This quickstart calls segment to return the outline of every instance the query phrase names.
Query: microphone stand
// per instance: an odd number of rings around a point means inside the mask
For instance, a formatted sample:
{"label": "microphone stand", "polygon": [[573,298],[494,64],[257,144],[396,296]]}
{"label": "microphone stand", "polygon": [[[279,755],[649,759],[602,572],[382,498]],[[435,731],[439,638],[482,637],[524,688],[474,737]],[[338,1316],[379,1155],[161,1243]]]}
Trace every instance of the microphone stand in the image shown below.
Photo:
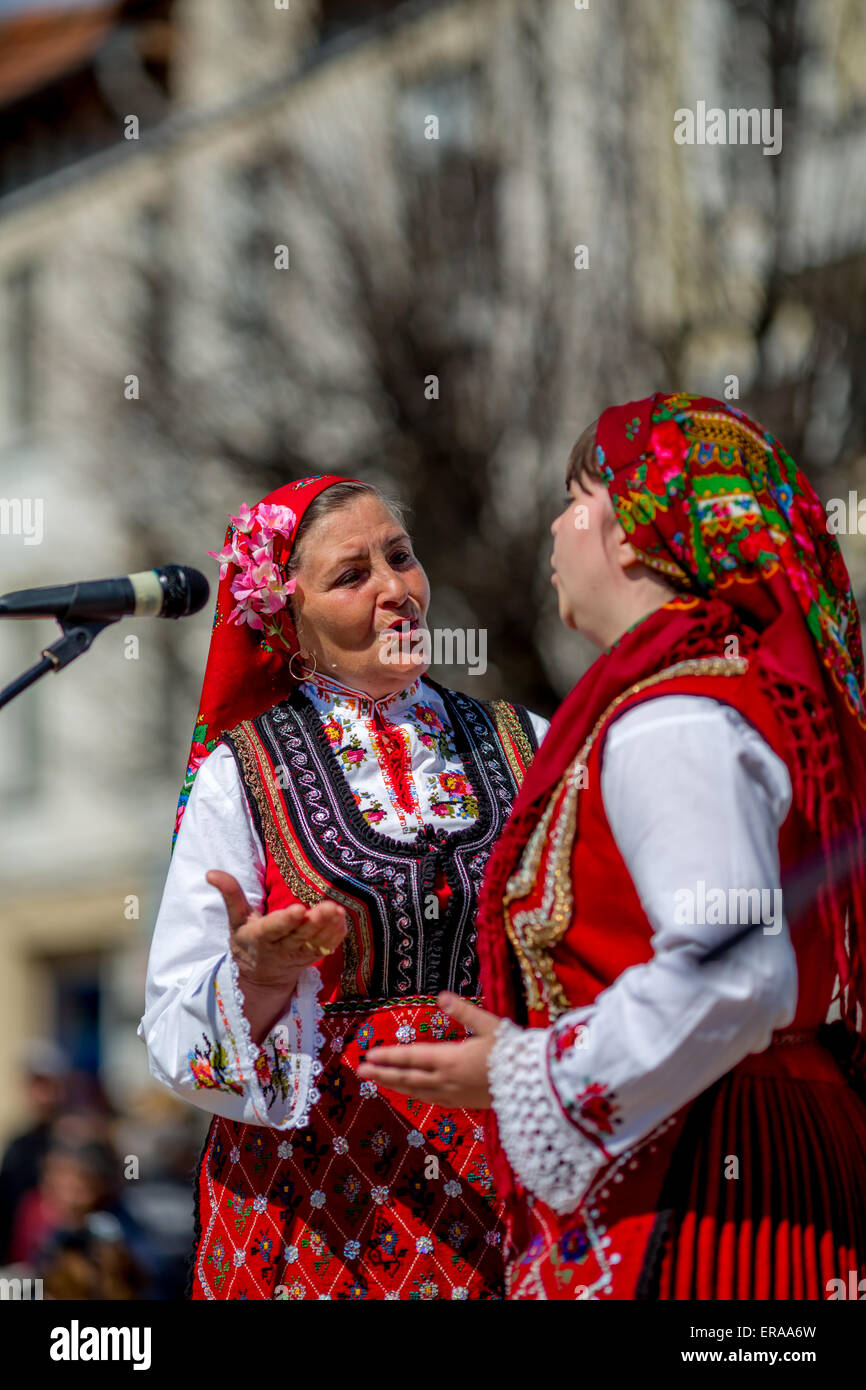
{"label": "microphone stand", "polygon": [[27,670],[0,691],[0,708],[6,705],[17,695],[34,683],[49,671],[57,672],[86,651],[91,645],[96,635],[116,619],[96,620],[75,620],[65,621],[61,618],[56,619],[65,634],[41,651],[42,660]]}

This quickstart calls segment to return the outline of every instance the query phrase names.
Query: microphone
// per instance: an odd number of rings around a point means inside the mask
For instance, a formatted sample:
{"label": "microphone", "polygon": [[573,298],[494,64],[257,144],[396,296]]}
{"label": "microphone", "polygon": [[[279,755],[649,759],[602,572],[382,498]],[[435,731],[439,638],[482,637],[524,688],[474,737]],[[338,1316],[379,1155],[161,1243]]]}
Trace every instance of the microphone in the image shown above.
{"label": "microphone", "polygon": [[50,617],[67,621],[74,620],[111,621],[124,615],[179,618],[198,612],[208,601],[210,590],[208,580],[202,572],[188,566],[168,565],[117,578],[27,589],[0,596],[0,616],[20,619]]}

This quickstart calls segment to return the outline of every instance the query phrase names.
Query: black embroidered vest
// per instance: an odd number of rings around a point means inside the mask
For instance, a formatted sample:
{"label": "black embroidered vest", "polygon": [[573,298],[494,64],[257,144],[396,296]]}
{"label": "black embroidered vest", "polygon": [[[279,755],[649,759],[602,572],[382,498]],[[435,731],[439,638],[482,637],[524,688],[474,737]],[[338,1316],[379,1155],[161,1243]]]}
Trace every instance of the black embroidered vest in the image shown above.
{"label": "black embroidered vest", "polygon": [[[489,854],[506,821],[525,772],[538,746],[526,709],[502,701],[482,702],[426,679],[442,698],[453,729],[456,748],[478,800],[478,819],[457,831],[426,823],[413,841],[400,841],[377,832],[363,816],[313,703],[299,690],[254,720],[242,722],[223,736],[237,761],[255,824],[266,851],[266,912],[299,900],[311,904],[328,896],[346,907],[350,930],[343,944],[341,974],[328,993],[339,999],[404,999],[445,989],[470,997],[478,992],[475,922],[478,895]],[[441,909],[434,888],[439,868],[452,893]]]}

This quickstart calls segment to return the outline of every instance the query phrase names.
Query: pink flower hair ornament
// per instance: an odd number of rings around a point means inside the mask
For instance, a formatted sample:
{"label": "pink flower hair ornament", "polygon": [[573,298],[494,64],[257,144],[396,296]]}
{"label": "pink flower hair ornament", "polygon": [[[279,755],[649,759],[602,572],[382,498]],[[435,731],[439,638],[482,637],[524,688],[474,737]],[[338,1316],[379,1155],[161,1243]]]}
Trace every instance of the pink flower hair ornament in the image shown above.
{"label": "pink flower hair ornament", "polygon": [[253,509],[242,503],[238,515],[230,517],[231,537],[220,552],[207,551],[220,565],[220,580],[224,579],[231,564],[241,570],[229,586],[236,602],[228,617],[228,622],[238,625],[246,624],[287,646],[278,623],[264,621],[286,607],[290,595],[295,591],[296,579],[285,580],[282,569],[274,558],[274,538],[279,535],[290,541],[297,523],[296,515],[288,506],[260,503]]}

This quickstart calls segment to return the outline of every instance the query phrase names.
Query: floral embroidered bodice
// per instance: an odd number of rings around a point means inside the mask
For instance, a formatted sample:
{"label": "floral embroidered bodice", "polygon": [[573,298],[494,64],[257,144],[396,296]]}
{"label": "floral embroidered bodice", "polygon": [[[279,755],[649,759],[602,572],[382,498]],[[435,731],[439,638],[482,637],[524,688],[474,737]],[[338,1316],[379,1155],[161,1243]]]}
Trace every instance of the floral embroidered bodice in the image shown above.
{"label": "floral embroidered bodice", "polygon": [[414,838],[425,823],[435,822],[454,828],[472,823],[478,817],[478,798],[457,749],[442,698],[432,685],[420,678],[398,693],[377,700],[318,673],[299,687],[319,715],[329,744],[341,766],[358,807],[368,824],[383,834],[397,839]]}

